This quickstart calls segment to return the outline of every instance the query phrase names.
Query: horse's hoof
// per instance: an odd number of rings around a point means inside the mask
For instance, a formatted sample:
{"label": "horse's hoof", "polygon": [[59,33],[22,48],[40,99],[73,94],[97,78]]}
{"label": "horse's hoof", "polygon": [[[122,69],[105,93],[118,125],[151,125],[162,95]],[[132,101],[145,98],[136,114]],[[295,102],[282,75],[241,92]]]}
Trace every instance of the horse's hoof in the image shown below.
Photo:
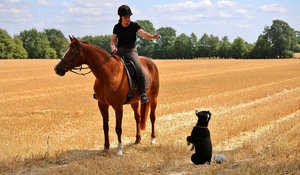
{"label": "horse's hoof", "polygon": [[139,140],[138,138],[135,142],[135,144],[140,144],[141,142],[140,138]]}
{"label": "horse's hoof", "polygon": [[123,154],[122,150],[121,149],[119,150],[118,148],[117,154],[118,156],[122,156]]}
{"label": "horse's hoof", "polygon": [[153,145],[157,144],[156,139],[155,138],[151,138],[151,144]]}
{"label": "horse's hoof", "polygon": [[122,149],[123,151],[122,144],[123,143],[118,143],[117,155],[120,156],[124,155],[123,154],[123,152]]}

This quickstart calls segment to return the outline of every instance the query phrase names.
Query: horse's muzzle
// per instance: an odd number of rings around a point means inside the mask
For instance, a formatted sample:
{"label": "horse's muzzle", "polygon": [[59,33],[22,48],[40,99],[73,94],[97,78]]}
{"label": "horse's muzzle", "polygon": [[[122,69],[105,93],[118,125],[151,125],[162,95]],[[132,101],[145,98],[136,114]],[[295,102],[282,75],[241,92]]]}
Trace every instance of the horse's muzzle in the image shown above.
{"label": "horse's muzzle", "polygon": [[55,71],[57,75],[64,76],[66,72],[66,70],[58,66],[56,66],[54,67],[54,71]]}

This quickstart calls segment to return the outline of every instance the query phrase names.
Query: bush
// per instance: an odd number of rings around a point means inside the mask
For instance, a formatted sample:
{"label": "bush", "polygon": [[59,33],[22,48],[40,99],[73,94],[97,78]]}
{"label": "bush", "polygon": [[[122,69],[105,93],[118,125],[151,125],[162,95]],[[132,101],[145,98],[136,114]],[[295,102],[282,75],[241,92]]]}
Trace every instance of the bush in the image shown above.
{"label": "bush", "polygon": [[300,44],[297,44],[295,48],[294,47],[294,52],[300,52]]}
{"label": "bush", "polygon": [[289,50],[285,50],[287,51],[284,51],[283,56],[285,58],[292,58],[294,54],[294,52]]}

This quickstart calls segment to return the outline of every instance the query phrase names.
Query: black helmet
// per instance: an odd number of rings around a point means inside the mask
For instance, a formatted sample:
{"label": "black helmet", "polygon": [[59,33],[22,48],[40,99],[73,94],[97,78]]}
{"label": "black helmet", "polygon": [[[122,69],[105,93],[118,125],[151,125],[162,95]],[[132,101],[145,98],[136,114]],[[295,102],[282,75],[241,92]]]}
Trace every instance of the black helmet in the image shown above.
{"label": "black helmet", "polygon": [[129,6],[125,5],[123,5],[119,7],[118,10],[118,14],[120,17],[123,16],[131,16],[132,15],[131,8],[130,10]]}

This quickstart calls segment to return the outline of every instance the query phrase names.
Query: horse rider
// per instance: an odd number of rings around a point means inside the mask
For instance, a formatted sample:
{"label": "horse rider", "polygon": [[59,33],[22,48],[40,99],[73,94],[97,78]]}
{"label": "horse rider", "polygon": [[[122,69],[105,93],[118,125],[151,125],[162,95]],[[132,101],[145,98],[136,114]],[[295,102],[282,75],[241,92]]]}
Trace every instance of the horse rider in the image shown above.
{"label": "horse rider", "polygon": [[[132,14],[130,7],[126,5],[123,5],[118,8],[119,22],[114,26],[110,44],[112,53],[118,52],[120,55],[125,56],[129,59],[134,63],[137,70],[138,86],[139,91],[141,95],[141,103],[146,103],[149,101],[145,91],[145,76],[138,54],[136,47],[136,34],[137,34],[142,37],[149,40],[152,39],[158,39],[160,35],[156,34],[153,35],[143,30],[140,25],[135,22],[131,22],[130,18]],[[117,47],[116,45],[117,42]]]}

